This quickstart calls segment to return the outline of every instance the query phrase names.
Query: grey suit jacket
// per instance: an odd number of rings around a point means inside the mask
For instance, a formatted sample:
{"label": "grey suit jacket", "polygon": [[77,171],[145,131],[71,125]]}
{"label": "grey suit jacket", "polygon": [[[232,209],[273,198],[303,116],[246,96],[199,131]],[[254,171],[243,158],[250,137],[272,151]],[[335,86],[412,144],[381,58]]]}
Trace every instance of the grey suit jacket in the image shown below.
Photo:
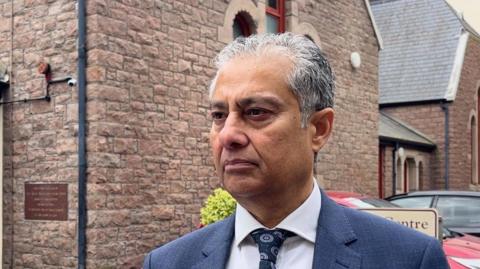
{"label": "grey suit jacket", "polygon": [[[326,194],[322,191],[322,207],[318,222],[313,264],[312,268],[318,269],[448,269],[449,267],[440,245],[437,240],[387,220],[356,210],[340,206],[328,198]],[[225,268],[229,256],[234,235],[234,215],[224,220],[195,231],[150,252],[145,258],[144,269],[218,269]]]}

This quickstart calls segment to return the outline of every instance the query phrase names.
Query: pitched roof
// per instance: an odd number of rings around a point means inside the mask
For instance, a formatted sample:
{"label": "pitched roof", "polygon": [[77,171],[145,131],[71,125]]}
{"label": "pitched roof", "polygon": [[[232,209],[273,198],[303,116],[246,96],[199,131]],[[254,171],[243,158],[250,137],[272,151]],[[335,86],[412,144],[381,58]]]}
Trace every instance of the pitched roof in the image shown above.
{"label": "pitched roof", "polygon": [[406,124],[401,121],[390,116],[380,111],[379,136],[381,140],[391,141],[418,146],[430,149],[436,148],[436,144],[429,138],[424,134],[412,127]]}
{"label": "pitched roof", "polygon": [[459,68],[463,62],[464,48],[462,49],[462,42],[466,44],[466,38],[462,38],[462,25],[456,16],[443,0],[371,0],[371,7],[384,44],[384,49],[379,52],[379,74],[380,104],[386,104],[435,100],[454,100],[459,76]]}

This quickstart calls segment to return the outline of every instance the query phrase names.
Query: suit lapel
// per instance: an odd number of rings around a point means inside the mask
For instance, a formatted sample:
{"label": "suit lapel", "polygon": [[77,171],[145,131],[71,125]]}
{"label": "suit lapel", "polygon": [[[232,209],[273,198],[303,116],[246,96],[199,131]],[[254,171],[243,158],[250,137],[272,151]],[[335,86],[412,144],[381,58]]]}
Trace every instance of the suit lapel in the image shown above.
{"label": "suit lapel", "polygon": [[338,205],[327,197],[326,193],[322,191],[322,204],[318,224],[314,254],[313,269],[359,269],[361,264],[361,256],[355,251],[348,246],[350,244],[357,240],[354,232],[350,225],[349,221],[345,215],[344,208]]}
{"label": "suit lapel", "polygon": [[221,269],[225,268],[230,253],[232,241],[233,240],[235,217],[234,219],[235,214],[234,214],[226,219],[225,219],[224,223],[219,226],[217,231],[215,231],[212,237],[207,241],[209,241],[206,245],[202,250],[202,252],[204,259],[200,260],[192,269]]}
{"label": "suit lapel", "polygon": [[[321,212],[319,217],[314,254],[313,269],[359,269],[361,265],[361,256],[348,245],[357,240],[354,232],[344,212],[344,208],[338,205],[327,197],[326,193],[322,191],[322,203]],[[227,218],[224,222],[213,235],[202,251],[204,258],[197,263],[192,269],[221,269],[225,268],[231,250],[231,246],[234,234],[235,213],[231,217]]]}

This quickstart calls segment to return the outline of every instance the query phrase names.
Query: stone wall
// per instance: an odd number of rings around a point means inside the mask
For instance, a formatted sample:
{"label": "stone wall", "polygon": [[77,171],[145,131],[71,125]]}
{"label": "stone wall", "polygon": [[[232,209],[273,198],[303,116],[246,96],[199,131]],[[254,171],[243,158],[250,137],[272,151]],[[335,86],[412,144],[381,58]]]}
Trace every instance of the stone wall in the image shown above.
{"label": "stone wall", "polygon": [[[76,232],[75,227],[76,215],[77,146],[75,105],[77,101],[75,88],[69,87],[66,83],[51,85],[50,90],[52,98],[50,102],[44,100],[21,102],[2,106],[4,110],[4,124],[3,181],[4,201],[3,258],[4,268],[73,268],[76,264]],[[13,68],[8,67],[12,74],[10,88],[3,97],[1,101],[9,101],[41,97],[45,96],[46,84],[44,76],[37,73],[37,66],[42,61],[50,63],[54,78],[66,75],[76,75],[76,26],[75,3],[67,0],[51,1],[14,1],[0,1],[0,31],[1,35],[0,56],[3,62],[9,63],[10,53],[13,57]],[[24,183],[67,183],[69,192],[68,221],[40,221],[24,220]],[[13,28],[13,44],[10,43],[12,26]],[[13,27],[11,24],[13,3]],[[13,52],[9,49],[13,46]]]}
{"label": "stone wall", "polygon": [[[12,180],[10,174],[10,170],[5,169],[6,166],[11,168],[11,158],[6,155],[9,149],[5,139],[4,138],[2,150],[3,149],[0,161],[3,169],[2,174],[0,177],[2,181],[2,202],[1,206],[2,212],[2,216],[1,225],[3,226],[2,243],[3,252],[1,258],[1,264],[10,264],[11,260],[5,262],[5,258],[10,257],[12,252],[11,248],[12,244],[12,225],[13,221],[12,206]],[[10,62],[11,35],[10,32],[12,23],[11,22],[11,5],[4,1],[0,3],[0,34],[2,37],[0,40],[0,68],[9,68]],[[5,107],[1,107],[2,113],[2,124],[8,119],[4,112],[6,112]],[[3,101],[5,97],[5,93],[2,93],[2,97],[1,101]],[[2,140],[5,135],[2,129]]]}
{"label": "stone wall", "polygon": [[[226,43],[219,41],[219,29],[225,26],[224,15],[227,9],[240,1],[207,0],[199,1],[89,0],[87,14],[87,163],[87,208],[88,212],[87,241],[87,268],[128,268],[139,263],[148,251],[197,228],[201,204],[210,191],[219,184],[214,175],[208,141],[209,128],[207,87],[214,74],[212,58]],[[77,113],[78,109],[76,91],[65,84],[51,86],[52,100],[12,104],[4,106],[4,239],[4,264],[6,268],[75,268],[76,264]],[[337,77],[336,117],[333,137],[319,156],[318,179],[327,189],[352,190],[373,195],[377,193],[378,111],[378,45],[363,1],[322,1],[287,1],[287,10],[308,33],[317,32],[323,50],[331,61]],[[76,19],[74,2],[64,0],[50,1],[14,1],[13,54],[13,85],[5,99],[41,96],[46,85],[43,77],[36,73],[38,62],[45,61],[52,65],[53,75],[76,75]],[[69,221],[32,221],[24,219],[24,182],[45,183],[69,183]],[[9,2],[0,1],[0,33],[9,36],[10,28],[4,25],[11,17]],[[358,51],[362,58],[362,66],[355,71],[350,64],[350,53]],[[0,48],[0,59],[8,60],[10,52],[8,43]],[[262,6],[265,1],[252,1],[251,5]],[[306,21],[315,28],[306,27]]]}
{"label": "stone wall", "polygon": [[[333,134],[326,146],[319,154],[317,169],[318,177],[325,188],[332,189],[354,191],[377,196],[378,159],[378,45],[372,25],[363,1],[302,1],[298,1],[298,8],[300,21],[306,21],[313,25],[318,32],[322,48],[331,62],[337,78],[337,85],[334,128]],[[353,69],[350,63],[350,56],[351,52],[360,52],[362,64],[358,70]]]}
{"label": "stone wall", "polygon": [[90,1],[88,11],[88,104],[87,108],[88,134],[88,225],[87,229],[88,251],[88,268],[129,264],[131,259],[141,259],[145,253],[157,245],[167,242],[195,229],[199,223],[199,208],[211,189],[219,184],[214,177],[208,147],[209,122],[207,118],[208,100],[207,88],[214,71],[211,66],[211,59],[222,46],[217,40],[216,29],[223,17],[220,12],[225,9],[225,2],[219,5],[209,1],[200,3],[187,1]]}

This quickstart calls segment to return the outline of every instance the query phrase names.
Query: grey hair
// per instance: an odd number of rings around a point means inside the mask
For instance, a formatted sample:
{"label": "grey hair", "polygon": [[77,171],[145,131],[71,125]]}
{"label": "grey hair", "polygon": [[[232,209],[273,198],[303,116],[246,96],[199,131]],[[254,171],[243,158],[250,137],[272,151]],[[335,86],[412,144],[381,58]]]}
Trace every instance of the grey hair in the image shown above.
{"label": "grey hair", "polygon": [[[333,72],[328,62],[317,45],[305,36],[291,33],[285,33],[281,34],[271,34],[255,35],[245,38],[239,37],[225,47],[217,56],[215,60],[216,69],[219,70],[229,61],[239,56],[251,55],[256,56],[264,55],[268,53],[278,53],[289,57],[293,62],[293,69],[286,79],[287,84],[297,98],[302,118],[302,127],[305,127],[310,116],[315,112],[334,105],[335,80]],[[209,90],[210,98],[213,96],[219,71],[218,70],[217,73],[211,83]]]}

